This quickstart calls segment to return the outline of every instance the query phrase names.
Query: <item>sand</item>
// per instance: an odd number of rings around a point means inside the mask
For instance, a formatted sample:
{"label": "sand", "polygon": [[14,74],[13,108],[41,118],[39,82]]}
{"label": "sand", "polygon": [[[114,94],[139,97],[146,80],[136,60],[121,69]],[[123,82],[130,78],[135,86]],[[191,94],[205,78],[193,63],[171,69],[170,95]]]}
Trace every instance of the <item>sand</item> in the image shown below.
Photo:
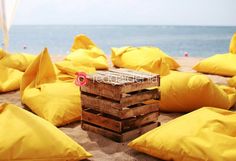
{"label": "sand", "polygon": [[[142,153],[140,153],[131,149],[127,146],[127,142],[125,143],[117,143],[102,136],[95,134],[91,132],[83,131],[80,126],[80,122],[75,122],[77,123],[70,124],[66,126],[58,128],[81,145],[94,156],[89,160],[103,161],[107,160],[128,161],[153,161],[157,159]],[[198,61],[203,58],[183,57],[176,58],[177,62],[181,65],[180,71],[190,72],[194,72],[192,68]],[[4,94],[0,94],[0,102],[8,102],[16,105],[22,107],[20,100],[20,96],[19,91],[14,91]],[[161,113],[160,118],[159,116],[159,121],[163,124],[173,119],[184,114],[181,113]],[[215,83],[222,84],[226,84],[228,78],[219,76],[208,75]],[[63,58],[60,56],[55,56],[52,60],[59,60]]]}

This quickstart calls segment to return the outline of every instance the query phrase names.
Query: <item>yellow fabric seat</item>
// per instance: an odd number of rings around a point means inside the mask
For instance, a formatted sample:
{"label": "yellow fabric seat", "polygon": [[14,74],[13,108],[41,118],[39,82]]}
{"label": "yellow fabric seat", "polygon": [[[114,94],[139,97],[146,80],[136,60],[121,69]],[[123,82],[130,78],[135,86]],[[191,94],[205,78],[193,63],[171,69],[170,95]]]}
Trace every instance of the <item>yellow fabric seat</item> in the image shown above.
{"label": "yellow fabric seat", "polygon": [[150,72],[158,74],[165,75],[169,73],[169,69],[176,69],[180,66],[179,65],[175,60],[166,54],[158,48],[152,47],[138,47],[140,48],[132,47],[125,47],[121,48],[112,48],[112,53],[111,57],[113,65],[117,67],[135,69],[135,70],[144,71]]}
{"label": "yellow fabric seat", "polygon": [[230,87],[232,87],[236,88],[236,76],[233,77],[227,80],[229,81],[227,82]]}
{"label": "yellow fabric seat", "polygon": [[229,53],[225,54],[217,54],[211,57],[205,59],[201,61],[196,65],[192,68],[195,70],[199,72],[205,73],[214,74],[225,76],[232,76],[236,75],[236,54],[232,54]]}
{"label": "yellow fabric seat", "polygon": [[2,59],[4,57],[9,54],[9,53],[5,51],[1,48],[0,49],[0,59]]}
{"label": "yellow fabric seat", "polygon": [[107,59],[105,53],[94,44],[89,38],[84,35],[79,35],[75,37],[74,44],[72,45],[71,52],[70,54],[66,56],[65,60],[70,61],[72,61],[81,64],[82,66],[93,67],[97,69],[108,69],[108,64]]}
{"label": "yellow fabric seat", "polygon": [[96,72],[96,71],[95,67],[91,67],[82,65],[73,60],[72,61],[68,61],[65,60],[55,63],[56,67],[61,71],[61,73],[69,75],[73,78],[75,78],[76,74],[74,73],[79,72],[92,73]]}
{"label": "yellow fabric seat", "polygon": [[23,72],[18,71],[18,70],[6,67],[0,64],[0,93],[4,92],[8,92],[14,90],[16,90],[20,88],[20,84],[23,73]]}
{"label": "yellow fabric seat", "polygon": [[20,54],[10,54],[5,56],[1,59],[0,60],[0,64],[1,64],[7,67],[19,70],[20,71],[24,72],[27,68],[33,61],[36,57],[36,56],[28,54],[22,53]]}
{"label": "yellow fabric seat", "polygon": [[57,126],[64,125],[73,121],[80,120],[81,116],[81,110],[80,89],[74,83],[68,82],[62,82],[57,79],[55,69],[48,54],[47,48],[35,59],[35,60],[27,69],[23,76],[20,91],[21,89],[21,98],[22,102],[30,108],[33,112]]}
{"label": "yellow fabric seat", "polygon": [[233,54],[236,54],[236,33],[233,34],[235,35],[233,35],[230,43],[229,52]]}
{"label": "yellow fabric seat", "polygon": [[34,161],[38,160],[43,161],[63,161],[67,160],[74,161],[79,160],[86,159],[93,156],[89,153],[82,147],[50,123],[31,113],[14,105],[10,104],[4,104],[0,106],[0,144],[0,161],[14,160],[29,161]]}
{"label": "yellow fabric seat", "polygon": [[231,111],[209,107],[205,107],[185,115],[171,121],[152,130],[130,142],[129,146],[134,149],[164,160],[183,161],[201,161],[205,160],[214,161],[234,161],[236,157],[236,139],[235,135],[236,131],[236,113]]}
{"label": "yellow fabric seat", "polygon": [[221,54],[217,54],[201,61],[192,68],[196,70],[196,71],[204,73],[215,74],[225,76],[232,76],[236,75],[236,69],[235,65],[236,61],[236,32],[232,37],[229,48],[229,53]]}
{"label": "yellow fabric seat", "polygon": [[204,106],[209,106],[221,108],[228,109],[233,106],[236,101],[236,90],[232,88],[225,86],[220,86],[215,84],[206,76],[201,74],[191,73],[186,73],[173,71],[168,75],[162,77],[160,87],[161,94],[160,107],[161,111],[172,112],[189,112],[197,109]]}

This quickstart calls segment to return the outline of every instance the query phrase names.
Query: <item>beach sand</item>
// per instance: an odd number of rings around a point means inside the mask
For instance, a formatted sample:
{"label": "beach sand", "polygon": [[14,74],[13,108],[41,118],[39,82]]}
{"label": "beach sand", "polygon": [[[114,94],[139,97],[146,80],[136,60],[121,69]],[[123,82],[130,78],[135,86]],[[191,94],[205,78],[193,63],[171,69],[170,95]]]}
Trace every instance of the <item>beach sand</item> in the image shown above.
{"label": "beach sand", "polygon": [[[107,160],[128,161],[153,161],[157,159],[142,153],[140,153],[129,148],[127,145],[128,142],[122,143],[117,143],[102,136],[95,134],[91,132],[83,131],[80,126],[80,122],[75,122],[77,123],[70,124],[66,126],[58,128],[85,148],[89,152],[94,156],[89,160],[103,161]],[[192,68],[198,61],[203,58],[183,57],[179,57],[175,58],[181,66],[180,71],[190,72],[194,72]],[[0,94],[0,102],[8,102],[16,105],[22,107],[20,100],[20,96],[19,91],[14,91],[4,94]],[[160,118],[159,116],[159,121],[163,124],[179,116],[184,115],[181,113],[161,113]],[[215,83],[222,84],[226,84],[228,78],[219,76],[208,75]],[[60,56],[55,56],[52,60],[60,60],[63,58]]]}

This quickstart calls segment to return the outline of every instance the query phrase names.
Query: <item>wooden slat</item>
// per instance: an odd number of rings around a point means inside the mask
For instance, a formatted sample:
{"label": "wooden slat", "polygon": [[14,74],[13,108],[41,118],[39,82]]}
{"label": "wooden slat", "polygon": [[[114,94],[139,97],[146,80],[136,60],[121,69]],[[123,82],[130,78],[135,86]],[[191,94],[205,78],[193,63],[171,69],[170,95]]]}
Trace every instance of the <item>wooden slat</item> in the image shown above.
{"label": "wooden slat", "polygon": [[129,131],[122,134],[117,133],[100,127],[93,125],[90,124],[83,121],[81,126],[82,128],[82,129],[93,132],[97,134],[99,134],[111,139],[118,142],[123,142],[131,140],[138,137],[139,136],[157,127],[158,123],[154,122],[134,130]]}
{"label": "wooden slat", "polygon": [[125,107],[137,104],[147,100],[154,99],[159,99],[160,95],[159,91],[156,89],[152,90],[145,90],[134,93],[122,95],[122,98],[118,101],[113,101],[104,97],[100,97],[96,95],[93,95],[88,93],[82,92],[81,97],[83,106],[91,107],[93,106],[101,108],[112,108],[121,109]]}
{"label": "wooden slat", "polygon": [[102,115],[95,114],[91,112],[84,110],[82,112],[82,120],[99,126],[115,131],[120,132],[122,131],[122,123],[119,121],[117,121],[113,119],[106,117],[100,116]]}
{"label": "wooden slat", "polygon": [[119,117],[122,119],[124,119],[132,117],[141,115],[145,115],[149,113],[156,112],[160,111],[159,110],[159,104],[157,101],[156,103],[143,105],[143,104],[139,106],[132,108],[128,108],[124,109],[121,111],[120,112]]}
{"label": "wooden slat", "polygon": [[[136,71],[132,71],[123,69],[110,69],[110,71],[96,71],[98,72],[92,75],[89,75],[88,79],[88,83],[84,86],[81,87],[81,90],[84,91],[109,98],[114,98],[112,99],[118,100],[121,98],[121,94],[123,93],[127,93],[140,90],[147,88],[155,87],[160,85],[160,76],[158,75],[152,75],[148,74],[144,75],[145,74]],[[110,89],[110,92],[106,91]],[[97,87],[94,89],[92,88]],[[113,93],[116,92],[116,94]]]}
{"label": "wooden slat", "polygon": [[159,114],[158,112],[155,112],[145,115],[135,118],[131,119],[122,120],[122,132],[126,131],[127,130],[134,129],[142,126],[151,122],[156,122],[158,118]]}
{"label": "wooden slat", "polygon": [[120,103],[124,105],[125,106],[132,105],[142,102],[146,100],[154,99],[158,99],[160,98],[160,94],[158,90],[159,89],[155,89],[151,90],[145,90],[139,91],[135,93],[126,94],[121,98]]}
{"label": "wooden slat", "polygon": [[105,115],[105,116],[101,113],[93,110],[91,109],[83,109],[82,114],[82,120],[98,126],[100,126],[104,128],[109,129],[113,131],[120,132],[118,133],[124,132],[128,130],[136,128],[148,123],[151,122],[157,121],[159,114],[158,112],[149,113],[149,114],[131,118],[123,120],[112,118],[112,116],[110,115]]}
{"label": "wooden slat", "polygon": [[114,86],[110,84],[100,83],[92,80],[88,80],[87,84],[83,86],[80,87],[81,91],[84,92],[93,94],[101,96],[115,100],[119,101],[120,100],[122,96],[121,93],[121,86]]}
{"label": "wooden slat", "polygon": [[[99,104],[95,101],[90,101],[90,103],[88,98],[88,104],[85,104],[89,106],[83,106],[83,108],[90,108],[103,113],[109,114],[116,117],[121,119],[125,119],[136,116],[143,115],[154,112],[158,112],[159,110],[159,102],[157,102],[150,104],[138,104],[134,106],[124,108],[121,110],[116,108],[112,108],[108,106],[104,106],[98,105]],[[83,98],[83,95],[82,96]]]}
{"label": "wooden slat", "polygon": [[108,99],[93,95],[90,95],[86,93],[82,93],[81,95],[82,105],[86,107],[95,107],[97,109],[101,109],[102,111],[103,107],[105,109],[122,109],[122,105],[117,101],[113,101]]}
{"label": "wooden slat", "polygon": [[144,89],[155,87],[156,87],[160,86],[160,82],[158,77],[156,77],[156,81],[151,81],[147,80],[140,82],[132,83],[121,86],[121,93],[127,93],[137,91]]}
{"label": "wooden slat", "polygon": [[84,130],[96,133],[97,134],[98,134],[111,139],[115,141],[120,142],[122,141],[122,135],[118,133],[105,129],[102,128],[95,125],[92,125],[86,122],[82,121],[81,128]]}
{"label": "wooden slat", "polygon": [[131,140],[136,138],[149,131],[155,128],[160,124],[156,122],[153,123],[151,123],[149,124],[144,126],[137,129],[132,130],[122,134],[122,137],[121,142],[123,142]]}

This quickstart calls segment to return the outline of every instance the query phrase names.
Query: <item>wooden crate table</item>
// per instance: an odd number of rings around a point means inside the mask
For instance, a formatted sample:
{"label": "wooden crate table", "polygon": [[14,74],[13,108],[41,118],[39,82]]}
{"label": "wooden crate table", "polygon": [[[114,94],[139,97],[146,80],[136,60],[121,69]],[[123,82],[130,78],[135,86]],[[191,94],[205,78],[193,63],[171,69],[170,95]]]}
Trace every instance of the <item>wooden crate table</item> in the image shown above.
{"label": "wooden crate table", "polygon": [[88,76],[88,80],[87,85],[81,86],[82,112],[82,129],[100,134],[113,140],[120,142],[129,141],[127,140],[133,139],[150,130],[158,126],[159,107],[160,91],[156,88],[150,88],[153,87],[158,87],[160,84],[160,76],[126,69],[114,69],[116,68],[105,71],[96,71],[96,73]]}

